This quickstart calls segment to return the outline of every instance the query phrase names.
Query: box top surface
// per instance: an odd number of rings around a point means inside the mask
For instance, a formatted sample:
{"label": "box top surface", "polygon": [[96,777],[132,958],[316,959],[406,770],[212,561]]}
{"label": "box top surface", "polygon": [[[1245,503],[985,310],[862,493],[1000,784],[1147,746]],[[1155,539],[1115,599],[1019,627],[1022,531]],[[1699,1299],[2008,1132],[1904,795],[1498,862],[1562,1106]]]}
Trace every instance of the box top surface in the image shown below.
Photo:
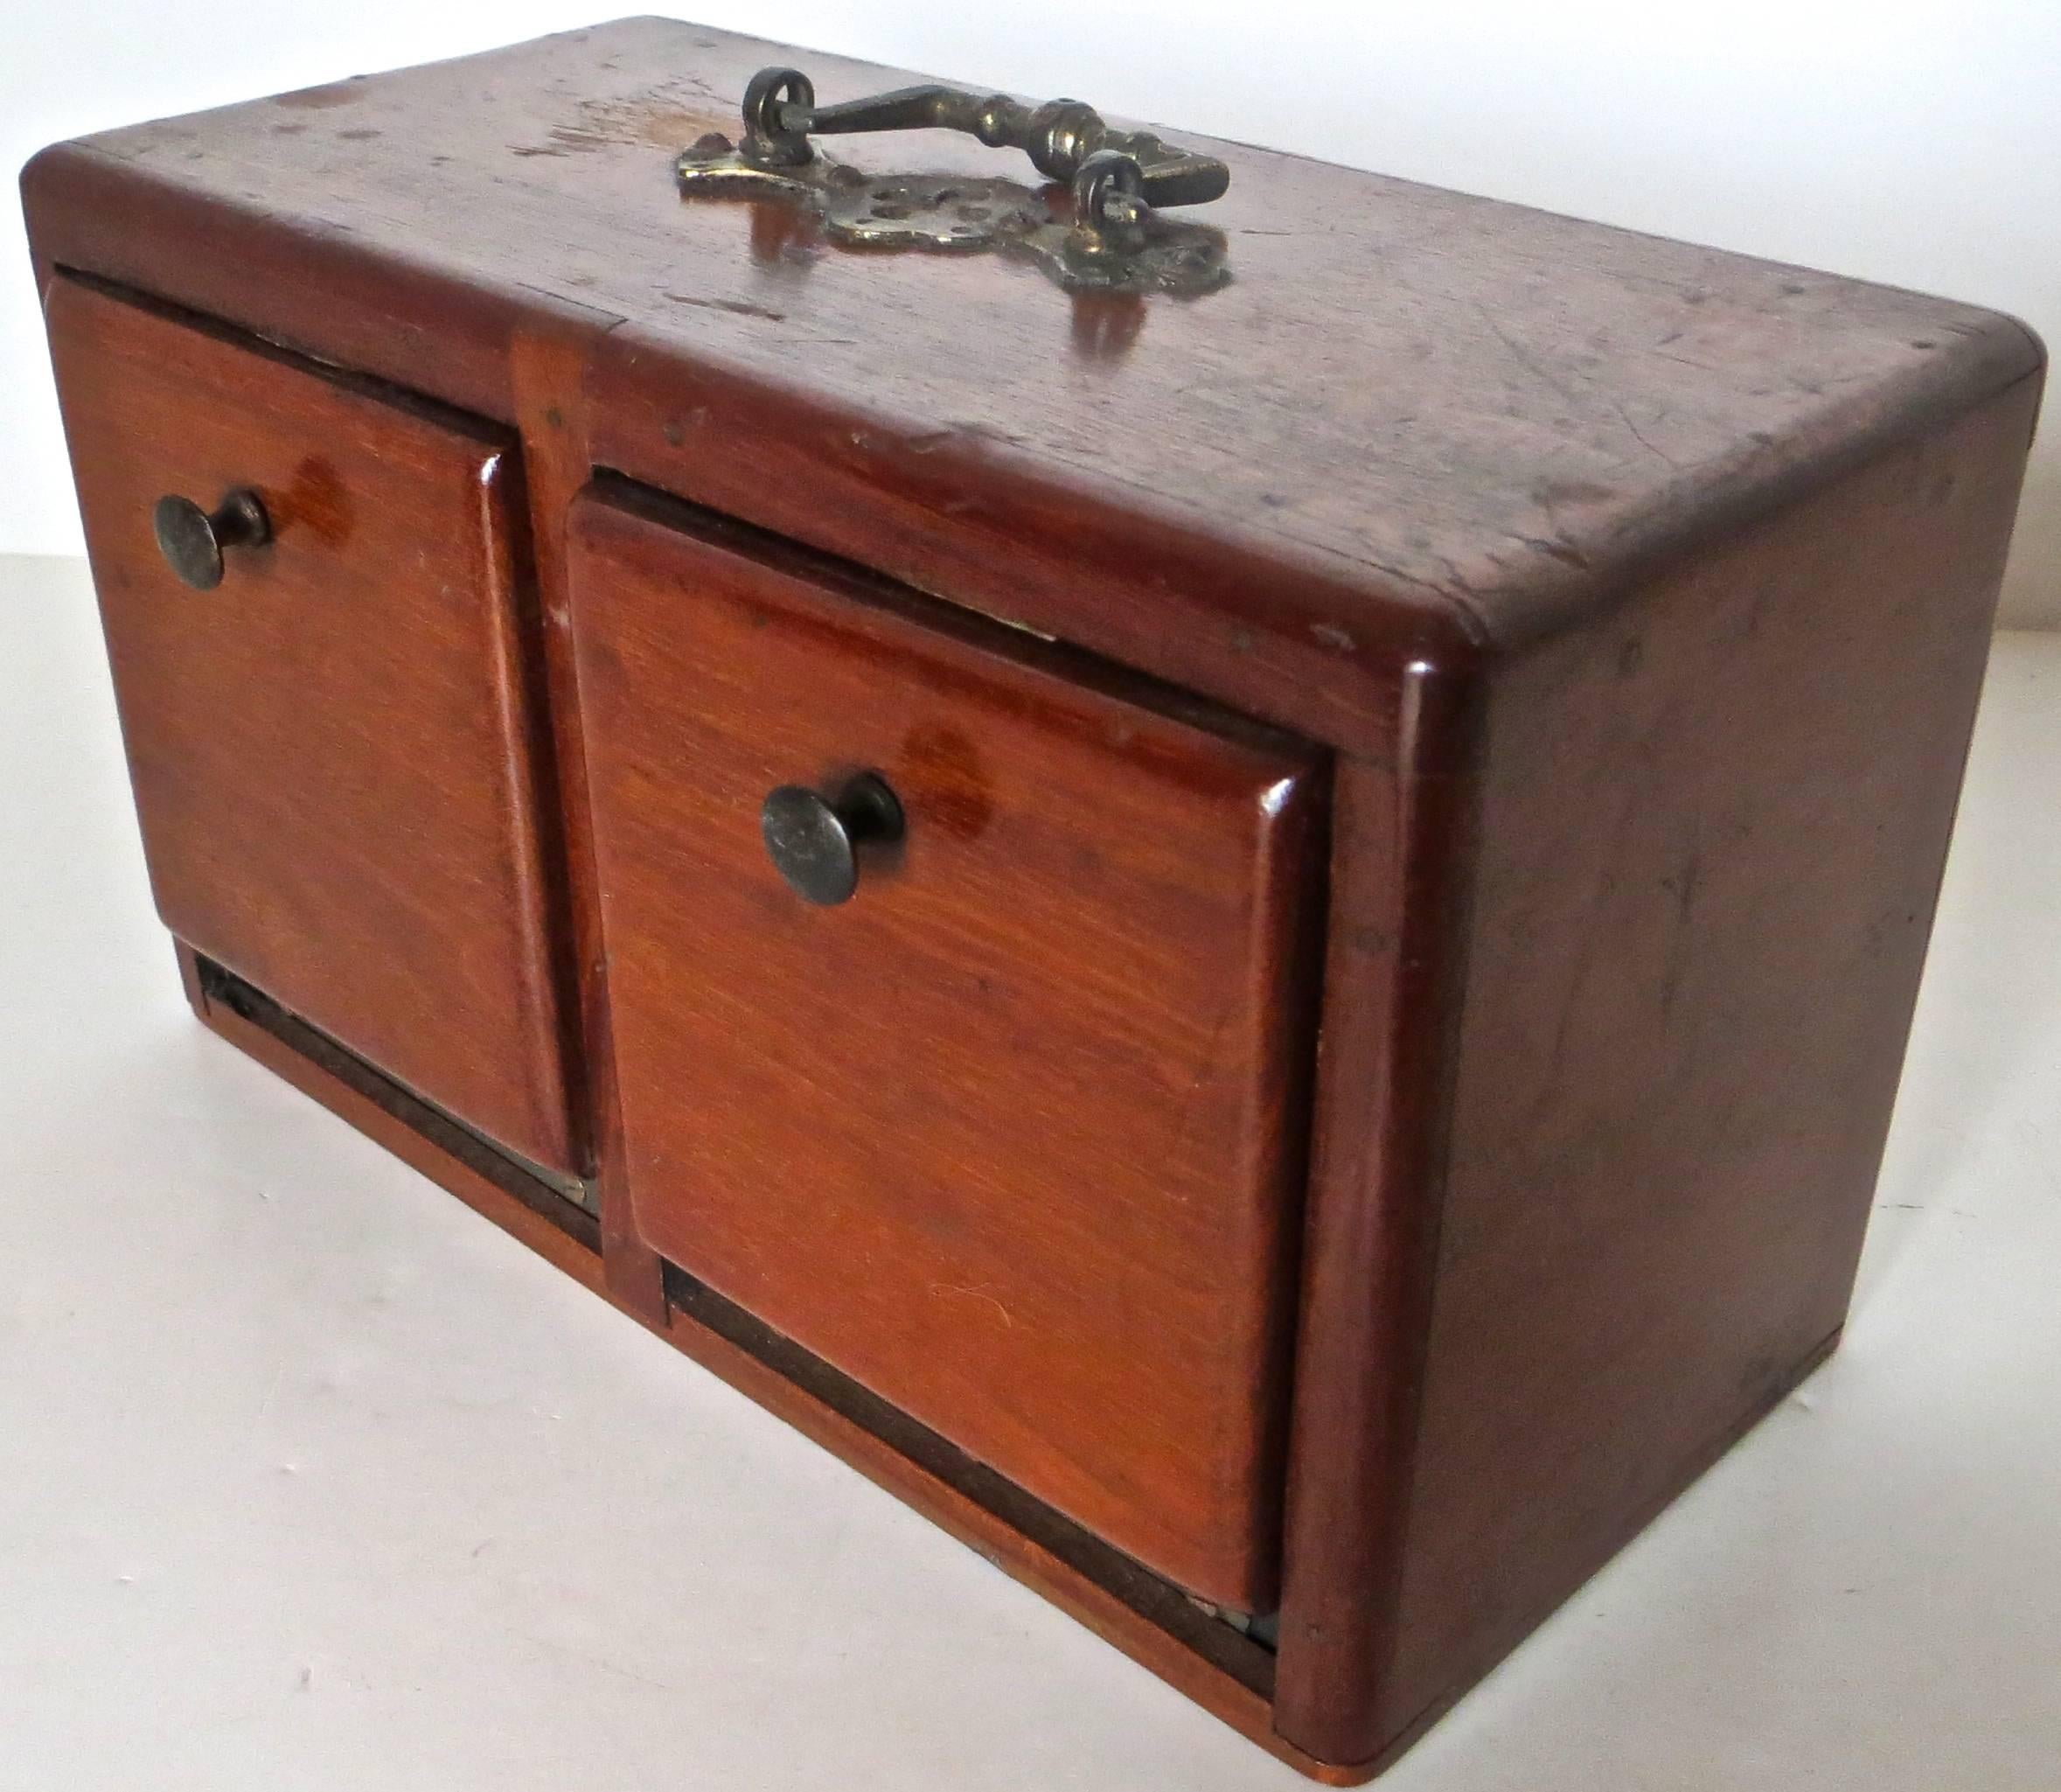
{"label": "box top surface", "polygon": [[[1233,168],[1229,195],[1183,215],[1226,233],[1232,280],[1203,297],[1072,297],[1031,266],[1000,256],[852,251],[807,241],[779,206],[680,197],[672,158],[706,131],[735,135],[746,79],[769,63],[803,67],[824,103],[882,91],[920,77],[666,20],[631,19],[452,62],[364,78],[87,139],[84,153],[153,183],[511,303],[600,314],[616,354],[792,394],[865,443],[992,479],[1021,477],[1324,587],[1319,635],[1411,614],[1476,641],[1522,638],[1695,529],[1767,507],[1804,480],[1995,392],[2041,364],[2030,332],[1993,312],[1167,129],[1169,139],[1221,153]],[[865,170],[1031,176],[1023,156],[930,130],[836,140],[833,153]],[[435,327],[397,302],[395,339]],[[442,397],[492,406],[454,373]]]}

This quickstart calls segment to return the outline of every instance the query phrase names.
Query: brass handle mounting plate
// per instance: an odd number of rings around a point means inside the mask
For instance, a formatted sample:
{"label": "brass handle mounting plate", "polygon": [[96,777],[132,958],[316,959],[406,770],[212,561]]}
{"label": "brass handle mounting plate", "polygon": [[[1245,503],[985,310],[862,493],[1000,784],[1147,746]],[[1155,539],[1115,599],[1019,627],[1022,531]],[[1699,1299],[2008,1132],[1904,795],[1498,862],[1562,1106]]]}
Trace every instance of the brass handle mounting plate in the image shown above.
{"label": "brass handle mounting plate", "polygon": [[[832,240],[851,245],[964,252],[997,248],[1029,257],[1068,290],[1199,294],[1228,278],[1222,234],[1160,216],[1160,208],[1206,203],[1228,190],[1230,171],[1222,160],[1167,144],[1152,134],[1114,129],[1085,103],[1062,99],[1032,108],[1006,96],[929,85],[818,108],[810,79],[792,68],[772,67],[755,74],[745,91],[742,141],[711,133],[679,155],[674,168],[684,194],[751,198],[777,195],[811,208]],[[1038,171],[1067,189],[1040,191],[1006,178],[929,175],[870,175],[820,154],[811,136],[943,128],[965,132],[990,147],[1022,149]]]}

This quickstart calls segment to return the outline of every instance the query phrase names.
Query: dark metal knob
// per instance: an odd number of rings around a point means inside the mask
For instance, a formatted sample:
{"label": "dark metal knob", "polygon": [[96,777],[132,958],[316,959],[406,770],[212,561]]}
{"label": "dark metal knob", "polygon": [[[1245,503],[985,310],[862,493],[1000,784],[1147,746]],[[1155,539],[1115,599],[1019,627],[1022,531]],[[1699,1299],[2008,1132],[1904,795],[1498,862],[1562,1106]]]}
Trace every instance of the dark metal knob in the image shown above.
{"label": "dark metal knob", "polygon": [[271,539],[270,521],[257,494],[246,487],[230,491],[212,514],[185,496],[167,495],[157,500],[153,517],[156,540],[166,562],[183,582],[198,590],[219,586],[224,575],[224,550],[231,547],[263,545]]}
{"label": "dark metal knob", "polygon": [[864,841],[890,843],[902,838],[904,824],[902,807],[888,783],[876,773],[865,772],[851,779],[832,800],[803,786],[783,785],[769,792],[762,808],[762,834],[772,861],[790,887],[808,903],[832,906],[849,900],[856,891],[859,868],[858,849]]}

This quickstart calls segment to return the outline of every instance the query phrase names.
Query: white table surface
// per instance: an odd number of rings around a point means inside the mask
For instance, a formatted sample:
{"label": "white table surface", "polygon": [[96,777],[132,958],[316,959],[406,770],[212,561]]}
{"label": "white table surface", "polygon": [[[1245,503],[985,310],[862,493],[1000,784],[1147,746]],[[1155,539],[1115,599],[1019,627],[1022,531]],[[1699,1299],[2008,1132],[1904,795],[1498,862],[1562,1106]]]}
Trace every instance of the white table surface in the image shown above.
{"label": "white table surface", "polygon": [[[1255,1789],[1303,1782],[1041,1601],[581,1289],[191,1020],[149,903],[87,579],[77,561],[13,560],[0,568],[0,1792],[637,1792],[644,1788]],[[1395,1792],[1640,1792],[1640,1789],[2042,1789],[2061,1786],[2061,636],[2001,638],[1852,1321],[1839,1354],[1427,1737],[1382,1782]]]}

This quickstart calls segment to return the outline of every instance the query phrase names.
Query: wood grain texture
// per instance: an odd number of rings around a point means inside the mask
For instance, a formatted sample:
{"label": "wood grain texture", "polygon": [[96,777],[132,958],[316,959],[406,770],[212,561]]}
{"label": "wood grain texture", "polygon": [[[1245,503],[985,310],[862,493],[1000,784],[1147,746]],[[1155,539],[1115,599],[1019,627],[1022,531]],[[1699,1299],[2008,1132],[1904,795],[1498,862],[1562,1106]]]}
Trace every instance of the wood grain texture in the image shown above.
{"label": "wood grain texture", "polygon": [[1408,749],[1396,770],[1342,758],[1334,768],[1331,886],[1314,1131],[1299,1310],[1276,1710],[1282,1731],[1327,1759],[1354,1763],[1373,1755],[1364,1730],[1369,1682],[1392,1648],[1431,1302],[1438,1191],[1448,1144],[1454,1029],[1467,949],[1480,694],[1473,684],[1421,661],[1414,669],[1396,737]]}
{"label": "wood grain texture", "polygon": [[[1317,771],[1307,752],[1236,724],[1118,697],[1055,657],[923,625],[854,580],[762,558],[749,541],[690,533],[629,492],[574,506],[572,594],[633,1201],[642,1234],[666,1257],[1182,1586],[1248,1610],[1272,1601],[1306,1029],[1302,1024]],[[759,837],[760,801],[783,783],[830,789],[867,768],[888,779],[909,818],[901,849],[867,866],[851,903],[817,910],[784,887]]]}
{"label": "wood grain texture", "polygon": [[511,375],[523,448],[525,486],[542,605],[542,666],[548,702],[567,931],[572,947],[571,1011],[577,1019],[578,1047],[570,1062],[584,1117],[600,1213],[604,1273],[613,1297],[652,1326],[665,1323],[660,1260],[636,1232],[630,1209],[586,769],[583,724],[567,594],[567,520],[572,499],[593,471],[581,380],[588,346],[607,321],[568,307],[561,315],[527,322],[509,343]]}
{"label": "wood grain texture", "polygon": [[[127,282],[519,430],[529,482],[577,995],[562,1018],[585,1044],[567,1147],[595,1154],[609,1293],[1307,1772],[1345,1782],[1376,1771],[1815,1361],[1841,1321],[1909,1013],[2044,355],[2023,327],[1992,313],[1225,144],[1233,284],[1201,301],[1081,302],[1000,261],[845,255],[772,209],[679,199],[671,155],[732,115],[752,68],[798,61],[830,101],[903,82],[902,73],[661,21],[639,20],[59,146],[24,175],[33,250],[60,339],[81,301],[66,268]],[[1273,1698],[814,1397],[666,1301],[653,1243],[1154,1567],[1235,1604],[1282,1600]],[[804,913],[758,855],[758,798],[869,759],[920,796],[911,847],[844,911]],[[393,467],[493,470],[432,540],[466,575],[519,589],[490,544],[521,537],[503,436],[457,423],[362,472],[381,519],[429,505]],[[173,687],[178,641],[115,650],[118,688],[156,680],[202,802],[286,770],[201,726],[266,686],[244,637]],[[553,925],[518,831],[515,883],[435,891],[414,926],[523,912],[509,962]],[[418,1086],[438,1098],[458,1013],[386,994],[379,1015],[424,1051]],[[931,135],[839,146],[861,164],[999,171],[1003,159]],[[139,438],[250,447],[248,419],[159,395]],[[1328,870],[1319,1018],[1300,1008],[1292,935]],[[500,717],[515,680],[492,623],[458,690]],[[155,353],[87,376],[111,416],[174,366]],[[508,764],[462,729],[470,798],[508,814]],[[543,1096],[521,1008],[510,1055],[477,1067]],[[348,443],[371,401],[298,371]],[[248,722],[291,730],[351,692],[319,680],[276,644],[318,701]],[[625,475],[819,553],[624,493]],[[566,509],[600,466],[616,501],[581,500],[589,547],[568,554]],[[297,968],[342,979],[358,934]],[[1255,819],[1270,767],[1289,781],[1282,814]],[[138,777],[147,829],[176,780]],[[108,447],[80,457],[92,518]],[[1295,1080],[1321,1041],[1312,1111]]]}
{"label": "wood grain texture", "polygon": [[1598,626],[1512,664],[1490,696],[1452,1119],[1399,1586],[1383,1658],[1366,1663],[1354,1726],[1291,1733],[1332,1760],[1370,1753],[1455,1697],[1593,1572],[1827,1350],[1842,1324],[1884,1142],[1987,653],[1988,631],[2038,389],[2035,380],[1654,587]]}
{"label": "wood grain texture", "polygon": [[[1233,283],[1196,303],[1080,301],[999,258],[851,255],[814,241],[777,210],[678,197],[669,157],[707,129],[733,129],[745,78],[762,64],[799,62],[826,102],[906,83],[908,73],[659,19],[633,19],[475,57],[108,134],[48,153],[24,177],[35,240],[45,261],[90,266],[505,420],[512,415],[505,342],[524,317],[568,302],[613,320],[594,349],[595,452],[602,464],[998,615],[1018,619],[1340,745],[1381,757],[1402,662],[1477,639],[1510,645],[1565,622],[1651,568],[2023,376],[2040,360],[2029,332],[1994,313],[1194,136],[1232,166],[1229,194],[1201,213],[1230,240]],[[839,145],[860,166],[994,172],[1013,164],[969,141],[931,133]]]}
{"label": "wood grain texture", "polygon": [[[561,1010],[538,830],[533,708],[528,687],[507,443],[479,428],[405,409],[255,350],[68,281],[49,295],[52,345],[154,893],[167,925],[372,1062],[488,1136],[552,1168],[576,1169],[563,1069]],[[226,577],[214,590],[191,590],[164,564],[151,532],[158,497],[180,492],[209,507],[234,485],[256,489],[274,525],[269,546],[229,551]]]}

